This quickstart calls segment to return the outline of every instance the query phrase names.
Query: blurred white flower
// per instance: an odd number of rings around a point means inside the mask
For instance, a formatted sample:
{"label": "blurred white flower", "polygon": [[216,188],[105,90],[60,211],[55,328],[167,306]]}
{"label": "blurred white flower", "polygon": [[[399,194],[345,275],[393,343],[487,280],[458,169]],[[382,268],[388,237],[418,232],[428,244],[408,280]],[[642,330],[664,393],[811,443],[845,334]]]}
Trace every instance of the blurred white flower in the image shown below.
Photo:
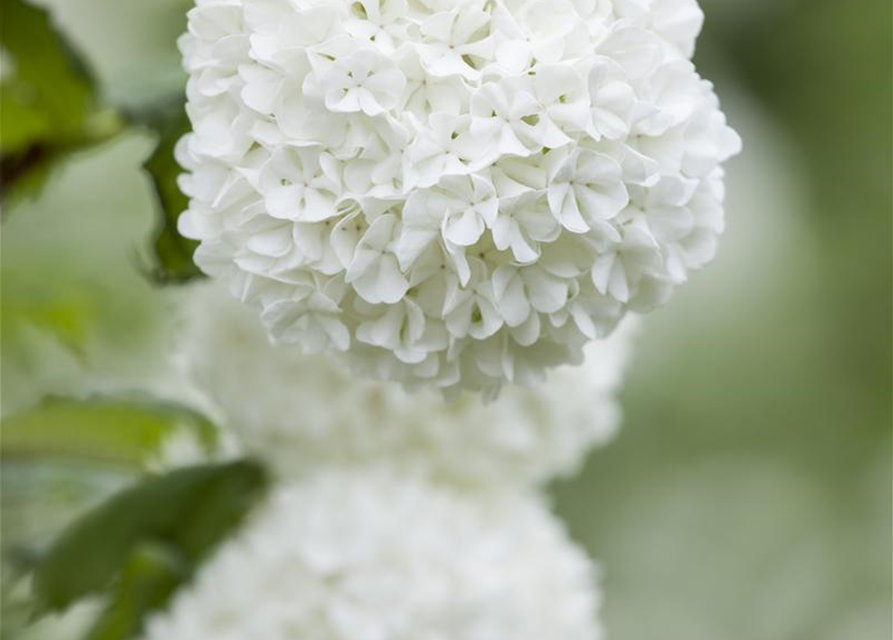
{"label": "blurred white flower", "polygon": [[183,234],[202,241],[194,259],[205,272],[226,281],[233,295],[258,310],[272,339],[314,352],[339,351],[361,373],[408,384],[493,391],[507,381],[528,386],[542,381],[546,368],[580,360],[584,343],[606,337],[629,309],[645,312],[665,302],[675,286],[712,259],[722,227],[722,163],[740,150],[740,138],[727,126],[710,83],[700,78],[690,61],[703,16],[695,0],[199,0],[182,41],[193,130],[178,147],[179,159],[188,172],[180,183],[192,202],[179,223]]}
{"label": "blurred white flower", "polygon": [[596,616],[599,603],[593,567],[537,497],[489,494],[472,496],[430,485],[413,478],[368,471],[323,473],[298,483],[279,487],[251,521],[203,566],[193,583],[178,593],[168,611],[156,615],[148,621],[143,640],[245,640],[253,637],[268,640],[320,639],[337,640],[596,640],[602,636]]}
{"label": "blurred white flower", "polygon": [[[357,379],[330,357],[305,355],[295,348],[271,346],[257,318],[216,285],[202,285],[188,289],[177,353],[187,376],[203,392],[249,452],[271,463],[280,476],[293,477],[334,466],[350,466],[376,461],[457,484],[495,487],[530,484],[574,472],[590,449],[609,440],[620,422],[617,398],[634,332],[632,318],[610,339],[590,345],[585,365],[554,370],[545,386],[532,390],[507,387],[497,401],[487,403],[476,394],[464,393],[447,402],[433,389],[420,389],[410,394],[398,384]],[[467,293],[456,286],[449,319],[465,332],[486,331],[488,319],[496,310],[483,301],[491,292]],[[367,326],[368,338],[396,349],[405,348],[386,332],[387,322]],[[411,328],[413,311],[407,308],[405,324]],[[479,317],[476,308],[489,308]]]}

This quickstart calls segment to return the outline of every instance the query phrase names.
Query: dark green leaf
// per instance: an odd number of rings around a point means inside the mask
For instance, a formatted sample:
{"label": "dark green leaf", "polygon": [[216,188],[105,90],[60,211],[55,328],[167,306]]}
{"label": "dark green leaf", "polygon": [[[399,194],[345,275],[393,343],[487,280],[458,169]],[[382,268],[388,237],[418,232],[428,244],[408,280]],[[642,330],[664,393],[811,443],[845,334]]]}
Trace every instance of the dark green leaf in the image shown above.
{"label": "dark green leaf", "polygon": [[73,49],[62,35],[56,31],[46,10],[28,4],[22,0],[0,0],[3,19],[3,48],[10,59],[11,72],[3,82],[3,103],[2,142],[4,154],[22,151],[38,140],[48,140],[58,135],[73,136],[80,132],[92,106],[95,84],[85,64],[73,53]]}
{"label": "dark green leaf", "polygon": [[189,431],[211,451],[215,442],[217,430],[208,420],[194,411],[179,405],[157,401],[104,398],[81,400],[49,398],[35,408],[6,418],[0,424],[0,451],[3,457],[49,456],[84,459],[129,466],[139,466],[145,463],[147,456],[157,451],[166,438],[184,429]]}
{"label": "dark green leaf", "polygon": [[173,546],[149,542],[137,547],[123,568],[121,577],[116,586],[109,605],[83,640],[121,640],[132,637],[140,632],[146,613],[163,607],[178,587],[189,575],[188,564]]}
{"label": "dark green leaf", "polygon": [[154,270],[155,279],[161,282],[184,282],[202,275],[193,262],[193,254],[197,246],[195,241],[185,238],[178,232],[177,223],[180,214],[188,207],[188,198],[182,193],[177,182],[182,170],[176,161],[174,153],[177,142],[190,130],[182,96],[172,109],[167,107],[167,118],[156,118],[148,123],[159,132],[159,140],[155,151],[145,164],[145,168],[151,177],[157,198],[160,221],[154,239],[154,248],[156,259]]}
{"label": "dark green leaf", "polygon": [[[151,543],[161,544],[179,559],[177,571],[187,576],[195,569],[207,553],[239,523],[258,497],[266,483],[264,470],[254,463],[241,461],[233,463],[186,468],[148,479],[117,494],[76,522],[61,535],[38,566],[34,578],[35,596],[41,607],[59,611],[86,596],[104,591],[117,582],[121,584],[125,565],[144,544]],[[157,584],[151,591],[164,591]]]}
{"label": "dark green leaf", "polygon": [[108,139],[120,131],[121,123],[114,114],[98,111],[94,81],[86,65],[76,54],[65,38],[54,29],[47,11],[30,5],[21,0],[0,0],[2,16],[2,45],[8,70],[0,86],[0,110],[4,116],[0,120],[0,197],[6,197],[14,187],[20,194],[38,188],[56,161],[68,153]]}

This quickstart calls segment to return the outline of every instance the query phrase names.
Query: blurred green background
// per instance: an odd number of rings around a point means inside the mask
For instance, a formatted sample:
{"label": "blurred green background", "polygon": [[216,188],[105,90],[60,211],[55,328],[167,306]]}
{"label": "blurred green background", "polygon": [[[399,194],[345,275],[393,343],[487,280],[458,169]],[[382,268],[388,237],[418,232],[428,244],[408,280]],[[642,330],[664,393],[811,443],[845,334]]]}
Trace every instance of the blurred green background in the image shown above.
{"label": "blurred green background", "polygon": [[[618,640],[879,640],[891,639],[891,379],[893,314],[891,108],[891,6],[888,0],[702,0],[708,20],[696,57],[703,74],[715,82],[731,121],[745,140],[745,153],[729,165],[728,229],[718,261],[681,290],[669,306],[648,318],[624,398],[626,424],[615,444],[593,455],[580,477],[553,486],[556,509],[603,567],[608,637]],[[5,211],[2,232],[2,412],[6,416],[50,394],[76,395],[91,390],[157,387],[170,327],[168,296],[152,286],[147,277],[149,239],[156,223],[150,184],[140,167],[152,149],[152,134],[136,130],[75,156],[54,174],[39,196]],[[91,62],[109,102],[127,107],[164,96],[183,84],[175,40],[184,23],[182,0],[52,0],[56,21]],[[71,514],[126,480],[127,473],[113,468],[7,461],[3,466],[4,547],[49,539]],[[69,640],[71,632],[50,622],[17,634],[7,622],[4,639]]]}

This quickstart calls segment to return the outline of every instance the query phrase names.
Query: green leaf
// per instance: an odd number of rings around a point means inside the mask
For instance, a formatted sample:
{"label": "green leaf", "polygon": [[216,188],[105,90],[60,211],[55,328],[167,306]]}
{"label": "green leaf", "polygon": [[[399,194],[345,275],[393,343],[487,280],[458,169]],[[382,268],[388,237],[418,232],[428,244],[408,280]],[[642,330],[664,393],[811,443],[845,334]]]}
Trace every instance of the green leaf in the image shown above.
{"label": "green leaf", "polygon": [[3,82],[3,106],[2,141],[4,154],[22,151],[37,141],[50,139],[56,136],[72,136],[79,133],[92,106],[95,83],[86,66],[63,36],[54,29],[47,11],[18,0],[0,0],[3,19],[3,48],[7,54],[12,71]]}
{"label": "green leaf", "polygon": [[[83,357],[88,339],[90,324],[95,321],[96,311],[95,291],[67,289],[34,277],[33,271],[24,277],[20,275],[26,271],[6,261],[4,265],[4,289],[0,309],[4,322],[3,331],[4,347],[10,349],[23,343],[26,339],[25,334],[30,330],[34,329],[52,336],[78,357]],[[42,291],[39,285],[44,285],[50,291]]]}
{"label": "green leaf", "polygon": [[[186,282],[202,275],[193,261],[193,254],[199,243],[181,236],[177,228],[178,218],[188,206],[188,199],[179,188],[178,178],[183,171],[175,159],[175,148],[177,143],[190,129],[190,124],[185,112],[184,97],[180,95],[180,99],[166,109],[167,117],[154,116],[148,123],[159,132],[159,139],[155,150],[144,166],[151,178],[155,190],[159,215],[159,223],[154,239],[154,250],[156,258],[153,273],[156,280],[162,283]],[[140,119],[146,121],[144,114]]]}
{"label": "green leaf", "polygon": [[0,507],[3,516],[0,524],[4,570],[21,571],[29,576],[56,537],[76,519],[106,499],[145,475],[144,469],[98,466],[87,461],[53,458],[6,458],[2,461]]}
{"label": "green leaf", "polygon": [[0,197],[6,198],[14,187],[20,194],[38,189],[56,161],[71,152],[104,141],[121,130],[121,121],[112,113],[98,111],[94,80],[85,63],[79,58],[63,35],[56,31],[46,10],[28,4],[21,0],[0,0],[2,16],[2,41],[4,68],[9,70],[0,84],[0,152]]}
{"label": "green leaf", "polygon": [[213,424],[195,411],[179,405],[157,401],[98,398],[83,400],[49,398],[35,408],[11,416],[0,422],[0,452],[4,458],[43,456],[73,458],[130,466],[140,466],[145,463],[148,455],[157,450],[166,438],[184,429],[190,430],[211,452],[216,439],[217,430]]}
{"label": "green leaf", "polygon": [[[210,465],[185,468],[147,479],[117,494],[76,522],[61,535],[37,567],[34,576],[35,598],[41,607],[59,611],[88,595],[100,593],[117,583],[120,601],[122,588],[129,596],[123,600],[132,603],[137,591],[142,590],[145,609],[160,606],[172,590],[167,589],[167,576],[178,575],[178,582],[187,579],[207,554],[231,531],[239,524],[266,485],[266,477],[262,468],[252,462],[240,461],[221,465]],[[147,544],[163,545],[166,557],[177,558],[176,562],[163,561],[160,568],[149,572],[151,584],[141,583],[139,589],[125,579],[134,562],[141,563],[139,554],[145,552]],[[114,600],[106,616],[117,617]],[[127,636],[101,636],[106,638]]]}
{"label": "green leaf", "polygon": [[188,579],[188,565],[174,547],[153,542],[140,544],[125,564],[119,581],[115,588],[109,605],[83,640],[119,640],[132,637],[140,632],[146,613],[163,607],[181,583]]}

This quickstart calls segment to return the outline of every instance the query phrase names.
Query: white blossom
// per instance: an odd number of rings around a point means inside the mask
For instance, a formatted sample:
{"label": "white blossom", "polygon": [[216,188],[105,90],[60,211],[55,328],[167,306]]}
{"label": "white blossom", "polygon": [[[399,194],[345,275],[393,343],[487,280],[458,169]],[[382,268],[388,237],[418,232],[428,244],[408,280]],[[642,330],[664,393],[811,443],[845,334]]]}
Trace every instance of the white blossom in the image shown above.
{"label": "white blossom", "polygon": [[[358,379],[329,357],[303,355],[299,349],[270,345],[256,316],[215,286],[204,285],[187,290],[177,350],[183,373],[208,400],[248,452],[271,464],[280,476],[288,478],[326,468],[377,462],[464,486],[505,487],[529,485],[574,472],[591,448],[610,440],[619,423],[618,393],[635,331],[630,318],[614,336],[589,346],[586,363],[579,367],[563,367],[551,372],[547,384],[534,390],[506,388],[498,400],[487,404],[476,394],[466,392],[447,402],[431,388],[408,393],[399,384]],[[482,341],[495,334],[499,321],[495,294],[489,285],[479,290],[454,284],[447,296],[450,308],[445,325],[437,333],[419,323],[422,310],[408,305],[391,307],[387,314],[400,314],[400,318],[385,317],[362,326],[359,334],[365,344],[390,348],[408,362],[424,363],[426,351],[444,344],[448,331],[479,336]],[[422,329],[430,332],[413,340],[407,337]],[[489,358],[493,350],[484,349],[480,357]],[[391,326],[405,327],[402,332],[391,333]]]}
{"label": "white blossom", "polygon": [[179,222],[182,233],[201,242],[194,259],[205,272],[227,282],[233,295],[257,311],[275,342],[301,345],[307,352],[336,351],[358,372],[415,386],[494,391],[507,382],[529,385],[541,382],[547,368],[580,360],[585,343],[607,337],[628,310],[646,312],[666,302],[675,287],[712,259],[723,224],[723,163],[740,150],[740,140],[726,122],[710,83],[701,78],[690,60],[704,17],[695,0],[198,0],[181,43],[188,80],[188,110],[194,128],[177,149],[186,173],[180,182],[191,203]]}
{"label": "white blossom", "polygon": [[377,470],[327,473],[279,487],[243,529],[215,553],[191,583],[178,592],[168,610],[153,615],[146,625],[143,640],[231,640],[262,639],[395,640],[598,640],[601,636],[594,568],[538,498],[532,495],[470,495]]}

